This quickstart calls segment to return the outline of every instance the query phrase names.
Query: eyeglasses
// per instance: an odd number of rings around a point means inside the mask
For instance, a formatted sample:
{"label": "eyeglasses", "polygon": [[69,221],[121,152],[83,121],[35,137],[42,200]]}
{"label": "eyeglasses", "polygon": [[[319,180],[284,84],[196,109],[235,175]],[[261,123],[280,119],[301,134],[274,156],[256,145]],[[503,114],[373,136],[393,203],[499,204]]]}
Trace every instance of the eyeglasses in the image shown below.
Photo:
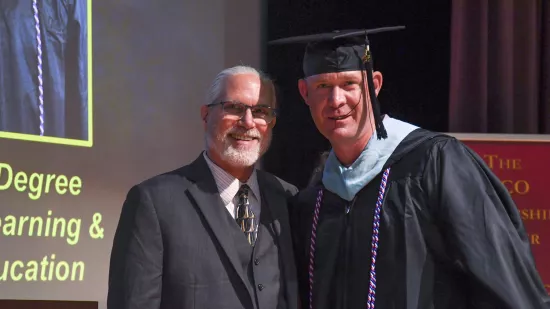
{"label": "eyeglasses", "polygon": [[277,110],[269,106],[263,105],[258,105],[252,106],[244,104],[240,102],[234,101],[223,101],[221,102],[208,104],[207,107],[211,107],[221,105],[224,113],[228,119],[236,120],[240,120],[245,115],[247,110],[250,109],[255,123],[261,125],[265,125],[271,123],[277,115]]}

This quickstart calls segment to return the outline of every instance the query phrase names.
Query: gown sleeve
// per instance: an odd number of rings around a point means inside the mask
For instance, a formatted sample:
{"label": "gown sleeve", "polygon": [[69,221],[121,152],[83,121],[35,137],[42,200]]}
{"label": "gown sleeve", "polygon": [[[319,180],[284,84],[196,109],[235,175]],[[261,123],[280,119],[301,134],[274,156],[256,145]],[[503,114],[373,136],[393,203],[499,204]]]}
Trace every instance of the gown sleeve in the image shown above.
{"label": "gown sleeve", "polygon": [[433,148],[424,175],[424,183],[434,217],[445,242],[445,249],[453,264],[468,277],[471,305],[476,308],[531,309],[550,308],[550,298],[537,271],[529,240],[518,209],[507,190],[479,156],[457,139],[448,139]]}
{"label": "gown sleeve", "polygon": [[291,232],[295,259],[297,271],[299,301],[298,308],[303,309],[308,308],[309,304],[308,293],[308,277],[307,275],[308,265],[306,261],[306,253],[308,246],[304,232],[306,226],[311,226],[309,220],[307,220],[303,214],[305,212],[304,207],[309,208],[307,204],[304,201],[305,197],[304,196],[305,192],[303,191],[288,199]]}

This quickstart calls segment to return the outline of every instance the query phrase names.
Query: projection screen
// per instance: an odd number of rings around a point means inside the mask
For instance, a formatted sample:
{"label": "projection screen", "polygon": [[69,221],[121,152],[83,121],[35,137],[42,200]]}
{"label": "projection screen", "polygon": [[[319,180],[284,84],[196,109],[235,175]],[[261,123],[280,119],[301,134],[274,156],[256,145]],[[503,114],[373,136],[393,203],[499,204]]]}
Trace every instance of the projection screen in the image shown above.
{"label": "projection screen", "polygon": [[211,80],[223,68],[239,64],[261,66],[262,15],[261,1],[221,0],[181,1],[111,0],[107,1],[77,0],[1,0],[0,8],[0,299],[99,301],[99,308],[105,308],[110,251],[123,200],[132,185],[154,175],[176,168],[193,160],[203,148],[202,127],[199,109]]}

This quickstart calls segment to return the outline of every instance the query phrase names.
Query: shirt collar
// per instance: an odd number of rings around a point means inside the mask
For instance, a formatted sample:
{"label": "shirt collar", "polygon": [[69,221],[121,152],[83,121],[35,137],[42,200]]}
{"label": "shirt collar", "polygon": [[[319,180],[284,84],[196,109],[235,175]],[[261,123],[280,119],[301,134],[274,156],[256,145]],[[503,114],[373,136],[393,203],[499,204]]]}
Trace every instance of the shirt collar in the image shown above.
{"label": "shirt collar", "polygon": [[257,171],[255,167],[249,179],[245,182],[241,182],[236,178],[228,173],[223,169],[214,163],[208,156],[204,150],[203,155],[212,173],[214,178],[221,198],[225,205],[229,204],[233,199],[237,193],[241,185],[246,183],[250,188],[255,198],[261,203],[261,197],[258,183],[257,178]]}

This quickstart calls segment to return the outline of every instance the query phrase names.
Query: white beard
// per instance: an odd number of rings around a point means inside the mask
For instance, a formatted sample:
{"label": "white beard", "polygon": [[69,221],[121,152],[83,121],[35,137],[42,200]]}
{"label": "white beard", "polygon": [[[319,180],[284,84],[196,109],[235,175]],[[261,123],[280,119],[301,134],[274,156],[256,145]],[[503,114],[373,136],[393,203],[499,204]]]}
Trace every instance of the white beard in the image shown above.
{"label": "white beard", "polygon": [[[263,139],[257,129],[253,129],[246,132],[238,132],[238,133],[256,137],[259,138],[257,143],[252,147],[241,148],[232,145],[229,135],[236,130],[230,129],[225,132],[217,133],[213,139],[212,134],[206,133],[206,140],[207,148],[213,148],[221,156],[222,160],[235,167],[249,167],[254,165],[267,150],[271,142],[271,133]],[[214,130],[217,128],[210,128]]]}
{"label": "white beard", "polygon": [[223,140],[224,145],[222,150],[220,153],[222,158],[233,166],[246,167],[254,165],[259,159],[261,154],[260,149],[260,143],[256,143],[253,147],[248,147],[245,149],[240,149],[231,145],[230,141],[228,140],[228,136],[225,136]]}

